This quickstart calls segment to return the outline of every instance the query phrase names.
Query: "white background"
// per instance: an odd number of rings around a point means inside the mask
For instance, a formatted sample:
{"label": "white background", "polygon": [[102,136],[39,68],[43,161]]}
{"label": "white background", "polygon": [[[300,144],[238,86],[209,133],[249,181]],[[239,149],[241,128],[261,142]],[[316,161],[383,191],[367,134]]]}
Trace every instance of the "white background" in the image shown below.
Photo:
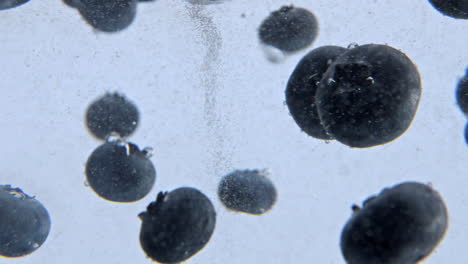
{"label": "white background", "polygon": [[[140,222],[137,216],[160,191],[185,186],[198,187],[212,199],[218,214],[216,230],[208,245],[186,263],[223,264],[267,263],[272,264],[307,263],[344,264],[339,247],[340,231],[351,214],[350,206],[387,187],[408,180],[431,182],[446,201],[450,215],[450,228],[441,244],[425,264],[462,263],[468,258],[468,201],[467,148],[463,138],[464,118],[455,103],[455,86],[467,66],[468,21],[445,18],[426,1],[385,0],[305,0],[292,3],[313,11],[321,24],[319,35],[312,48],[327,45],[386,43],[405,52],[419,68],[423,85],[423,96],[413,124],[405,134],[390,144],[367,149],[352,149],[336,142],[326,143],[307,136],[297,127],[284,104],[284,91],[289,75],[306,50],[279,64],[271,64],[264,58],[255,31],[269,13],[290,2],[238,0],[210,6],[194,12],[193,6],[181,0],[163,0],[139,4],[136,20],[128,29],[116,34],[95,33],[81,18],[77,11],[56,0],[32,0],[16,9],[0,11],[0,133],[2,140],[0,151],[0,183],[21,187],[27,194],[34,195],[49,209],[53,228],[44,246],[25,258],[0,259],[0,263],[27,264],[137,264],[151,263],[140,247],[138,237]],[[139,202],[128,204],[113,203],[100,198],[85,184],[84,166],[88,156],[101,143],[88,133],[84,125],[84,114],[88,104],[107,91],[117,91],[124,94],[138,106],[141,114],[140,126],[130,140],[143,147],[152,146],[155,150],[154,162],[158,174],[155,186],[149,195]],[[274,209],[261,217],[225,211],[216,196],[217,184],[223,175],[233,169],[270,168],[280,197]]]}

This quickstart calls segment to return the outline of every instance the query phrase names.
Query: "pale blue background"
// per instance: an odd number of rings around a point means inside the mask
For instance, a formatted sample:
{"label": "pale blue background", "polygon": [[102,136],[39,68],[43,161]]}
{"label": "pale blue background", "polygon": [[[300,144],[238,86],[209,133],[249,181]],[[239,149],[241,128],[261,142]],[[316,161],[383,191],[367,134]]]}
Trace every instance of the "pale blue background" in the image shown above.
{"label": "pale blue background", "polygon": [[[431,182],[444,198],[450,211],[450,227],[444,241],[424,264],[463,263],[468,257],[468,179],[467,170],[468,150],[463,138],[465,119],[455,104],[454,88],[468,63],[468,22],[442,16],[425,0],[352,0],[297,0],[292,3],[314,11],[320,23],[320,33],[313,46],[386,43],[405,52],[419,68],[423,84],[422,100],[413,124],[403,136],[386,145],[367,149],[352,149],[336,142],[327,143],[313,139],[300,132],[284,104],[284,91],[289,75],[305,51],[288,58],[283,64],[271,64],[265,59],[257,40],[256,29],[269,13],[290,2],[267,0],[262,1],[236,0],[194,11],[192,6],[181,0],[160,0],[139,5],[137,18],[127,30],[115,35],[96,33],[82,20],[77,11],[56,0],[33,0],[19,8],[0,12],[0,134],[3,141],[0,150],[0,182],[18,186],[44,203],[52,216],[52,230],[46,243],[30,256],[16,259],[0,259],[1,263],[24,264],[137,264],[151,263],[140,248],[138,236],[140,222],[137,216],[160,190],[170,190],[180,186],[193,186],[201,189],[211,198],[218,212],[218,223],[210,243],[187,263],[220,264],[278,264],[301,263],[344,264],[339,247],[340,231],[352,212],[349,207],[386,187],[407,180]],[[155,188],[144,200],[130,204],[112,203],[101,199],[85,186],[84,166],[88,156],[100,143],[89,135],[82,122],[87,104],[107,91],[120,91],[137,104],[141,113],[140,126],[130,140],[142,146],[155,147],[154,161],[158,174]],[[259,217],[225,211],[216,196],[216,187],[221,176],[237,168],[270,168],[279,193],[279,200],[273,210]]]}

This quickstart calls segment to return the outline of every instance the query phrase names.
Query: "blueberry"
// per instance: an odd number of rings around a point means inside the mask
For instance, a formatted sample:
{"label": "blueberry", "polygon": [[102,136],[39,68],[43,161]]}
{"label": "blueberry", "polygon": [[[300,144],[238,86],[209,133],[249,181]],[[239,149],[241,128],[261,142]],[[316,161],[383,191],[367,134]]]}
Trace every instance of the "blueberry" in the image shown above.
{"label": "blueberry", "polygon": [[9,185],[0,185],[0,255],[7,257],[21,257],[30,254],[41,246],[47,238],[51,227],[51,221],[47,209],[36,199],[27,195],[19,188],[13,188]]}
{"label": "blueberry", "polygon": [[421,85],[420,78],[417,68],[405,54],[398,50],[385,45],[370,44],[351,48],[332,63],[321,80],[316,93],[316,104],[321,122],[328,134],[340,142],[349,146],[363,148],[388,143],[403,134],[410,125],[414,117],[419,103],[421,92]]}
{"label": "blueberry", "polygon": [[93,151],[88,160],[86,166],[86,174],[89,185],[98,195],[107,200],[118,202],[133,202],[142,198],[148,194],[154,185],[156,177],[156,171],[149,157],[149,153],[146,149],[142,151],[135,144],[118,140],[114,142],[108,142],[103,144]]}
{"label": "blueberry", "polygon": [[210,239],[214,230],[216,221],[216,212],[211,202],[203,193],[196,189],[188,187],[182,187],[169,192],[160,192],[156,200],[147,206],[147,211],[143,212],[139,215],[142,221],[140,233],[140,243],[142,248],[149,257],[155,261],[162,263],[178,263],[186,260],[194,255],[204,247]]}
{"label": "blueberry", "polygon": [[117,133],[121,137],[126,137],[132,134],[137,127],[139,119],[139,113],[135,105],[123,96],[116,93],[107,93],[92,103],[87,110],[86,117],[86,123],[88,128],[92,134],[101,139],[105,139],[113,133]]}
{"label": "blueberry", "polygon": [[136,15],[137,0],[64,0],[64,2],[71,6],[76,7],[80,12],[83,18],[94,28],[101,31],[110,33],[120,31],[128,27],[133,21]]}
{"label": "blueberry", "polygon": [[464,130],[465,143],[468,145],[468,123],[467,123]]}
{"label": "blueberry", "polygon": [[468,19],[468,1],[464,0],[429,0],[433,7],[435,8],[444,15],[459,19]]}
{"label": "blueberry", "polygon": [[261,24],[258,32],[260,40],[262,43],[276,48],[285,52],[295,52],[310,46],[315,39],[318,33],[318,22],[314,15],[309,11],[305,9],[292,6],[283,6],[278,10],[271,13]]}
{"label": "blueberry", "polygon": [[30,1],[28,0],[1,0],[0,3],[0,10],[11,9],[11,8],[15,8],[28,2]]}
{"label": "blueberry", "polygon": [[218,196],[222,203],[230,210],[259,215],[264,213],[272,208],[277,198],[277,192],[275,187],[268,177],[266,171],[254,170],[237,170],[225,176],[224,176],[219,185],[218,190]]}
{"label": "blueberry", "polygon": [[341,250],[347,264],[413,264],[428,256],[442,239],[446,231],[448,223],[448,215],[446,207],[440,195],[431,186],[415,182],[405,182],[389,188],[385,189],[378,195],[367,200],[362,209],[355,209],[352,216],[348,221],[342,231],[341,238]]}
{"label": "blueberry", "polygon": [[297,65],[289,79],[286,90],[286,103],[292,116],[299,127],[307,134],[315,138],[328,140],[333,138],[322,128],[315,103],[315,93],[319,82],[331,63],[340,55],[348,49],[336,46],[324,46],[313,50],[303,57]]}
{"label": "blueberry", "polygon": [[460,80],[457,87],[456,96],[457,102],[462,112],[468,117],[468,67],[465,74],[465,77]]}

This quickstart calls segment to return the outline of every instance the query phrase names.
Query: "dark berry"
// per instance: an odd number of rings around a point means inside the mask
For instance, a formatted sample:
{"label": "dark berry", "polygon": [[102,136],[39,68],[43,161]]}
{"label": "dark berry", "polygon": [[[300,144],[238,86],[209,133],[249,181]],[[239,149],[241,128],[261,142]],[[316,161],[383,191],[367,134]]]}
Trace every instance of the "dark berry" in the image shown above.
{"label": "dark berry", "polygon": [[69,5],[77,8],[85,20],[94,28],[100,31],[107,32],[115,32],[120,31],[128,27],[133,21],[136,15],[137,0],[63,0]]}
{"label": "dark berry", "polygon": [[87,110],[86,117],[86,123],[88,128],[92,134],[101,139],[105,139],[113,133],[117,133],[121,137],[126,137],[132,134],[137,127],[139,119],[139,113],[135,105],[123,96],[116,93],[108,93],[92,103]]}
{"label": "dark berry", "polygon": [[465,77],[460,80],[457,87],[456,95],[456,99],[459,106],[462,112],[467,116],[468,116],[468,68],[466,71]]}
{"label": "dark berry", "polygon": [[468,19],[468,1],[466,0],[429,0],[433,7],[435,8],[444,15],[455,18],[460,19]]}
{"label": "dark berry", "polygon": [[405,182],[393,187],[384,189],[380,194],[367,200],[361,209],[354,209],[353,214],[342,231],[341,238],[341,250],[347,264],[412,264],[416,263],[429,255],[442,239],[446,231],[448,223],[448,216],[446,207],[440,195],[431,186],[414,182]]}
{"label": "dark berry", "polygon": [[24,4],[30,1],[28,0],[0,0],[0,10],[2,10],[14,8]]}
{"label": "dark berry", "polygon": [[307,134],[315,138],[328,140],[333,138],[322,128],[315,103],[315,95],[318,83],[330,65],[336,58],[348,49],[336,46],[324,46],[313,50],[303,57],[294,70],[288,82],[286,90],[286,102],[292,116],[299,127]]}
{"label": "dark berry", "polygon": [[310,46],[317,36],[318,32],[318,22],[314,15],[309,11],[305,9],[292,6],[283,6],[278,10],[271,13],[262,23],[259,28],[259,38],[262,43],[276,48],[285,52],[295,52]]}
{"label": "dark berry", "polygon": [[421,92],[421,83],[417,68],[405,54],[398,50],[385,45],[370,44],[352,48],[337,58],[330,66],[320,82],[316,94],[316,104],[321,122],[326,132],[343,144],[353,147],[365,148],[387,143],[395,139],[404,133],[410,125],[415,115],[419,103]]}
{"label": "dark berry", "polygon": [[114,142],[107,142],[100,146],[92,153],[87,162],[86,167],[86,174],[89,185],[98,195],[107,200],[119,202],[133,202],[142,198],[148,194],[154,185],[156,177],[156,171],[150,159],[147,150],[142,151],[134,144],[118,140]]}
{"label": "dark berry", "polygon": [[271,209],[276,201],[277,197],[277,192],[275,187],[269,178],[266,177],[267,173],[265,171],[253,170],[237,170],[225,176],[224,176],[219,185],[218,190],[218,196],[222,203],[229,209],[235,211],[243,212],[251,214],[262,214]]}
{"label": "dark berry", "polygon": [[9,185],[0,185],[0,255],[7,257],[21,257],[30,254],[41,246],[47,238],[51,227],[51,221],[47,209],[36,199],[27,195],[19,188],[13,188]]}
{"label": "dark berry", "polygon": [[216,220],[216,212],[211,202],[203,193],[196,189],[187,187],[183,187],[169,192],[160,192],[156,201],[149,204],[146,211],[139,215],[142,221],[140,236],[140,243],[147,256],[156,261],[162,263],[178,263],[187,260],[203,248],[209,241],[214,231]]}

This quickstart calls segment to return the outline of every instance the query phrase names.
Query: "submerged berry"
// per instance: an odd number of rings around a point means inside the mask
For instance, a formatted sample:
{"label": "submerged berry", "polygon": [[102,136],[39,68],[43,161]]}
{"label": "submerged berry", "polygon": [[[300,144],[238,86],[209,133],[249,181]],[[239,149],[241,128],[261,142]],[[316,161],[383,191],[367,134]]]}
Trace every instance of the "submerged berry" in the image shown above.
{"label": "submerged berry", "polygon": [[11,9],[11,8],[15,8],[28,2],[30,1],[28,0],[1,0],[0,3],[0,10]]}
{"label": "submerged berry", "polygon": [[293,52],[301,50],[311,45],[316,38],[318,33],[318,22],[314,15],[309,11],[305,9],[292,6],[283,6],[278,10],[271,13],[262,23],[259,28],[258,34],[261,42],[266,45],[272,46],[284,52]]}
{"label": "submerged berry", "polygon": [[198,252],[207,244],[211,237],[215,227],[216,219],[216,212],[211,202],[203,193],[196,189],[187,187],[182,187],[169,192],[160,192],[156,200],[149,204],[146,211],[139,215],[142,221],[140,233],[140,243],[143,249],[148,256],[155,261],[162,263],[178,263],[187,260]]}
{"label": "submerged berry", "polygon": [[459,19],[468,19],[468,1],[464,0],[429,0],[433,7],[435,8],[444,15]]}
{"label": "submerged berry", "polygon": [[133,21],[136,15],[137,0],[64,0],[65,3],[78,9],[84,19],[94,28],[100,31],[107,32],[115,32],[120,31],[128,27]]}
{"label": "submerged berry", "polygon": [[218,190],[218,196],[222,203],[229,209],[236,211],[254,214],[262,214],[271,209],[276,201],[277,197],[277,192],[275,187],[267,175],[266,171],[252,170],[237,170],[225,176],[224,176],[219,185]]}
{"label": "submerged berry", "polygon": [[385,45],[370,44],[352,48],[337,58],[330,66],[320,82],[316,94],[316,102],[319,115],[322,124],[327,133],[343,144],[353,147],[365,148],[387,143],[395,139],[404,133],[410,125],[415,115],[419,103],[421,92],[421,85],[420,78],[417,68],[405,54],[398,50]]}
{"label": "submerged berry", "polygon": [[460,80],[457,86],[456,95],[456,97],[457,103],[463,113],[468,117],[468,70],[467,68],[465,75],[465,77]]}
{"label": "submerged berry", "polygon": [[341,236],[341,250],[347,264],[414,264],[426,257],[434,250],[445,234],[448,224],[448,215],[446,207],[440,195],[431,186],[415,182],[405,182],[389,188],[385,189],[377,196],[372,196],[365,201],[362,208],[354,206],[353,215],[343,229]]}
{"label": "submerged berry", "polygon": [[330,65],[336,58],[348,49],[336,46],[324,46],[313,50],[303,57],[294,70],[288,82],[286,90],[286,103],[292,116],[297,124],[304,132],[313,137],[328,140],[333,138],[325,132],[320,122],[315,101],[315,95],[318,83]]}
{"label": "submerged berry", "polygon": [[89,185],[98,195],[107,200],[118,202],[133,202],[142,198],[148,194],[154,185],[156,177],[156,172],[146,150],[141,151],[135,144],[122,141],[108,142],[100,146],[92,153],[87,162],[86,167],[86,174]]}
{"label": "submerged berry", "polygon": [[126,137],[132,134],[137,127],[139,119],[139,113],[135,105],[123,96],[117,93],[107,93],[92,103],[87,110],[86,117],[86,123],[89,130],[92,134],[101,139],[105,139],[113,133],[117,133],[121,137]]}
{"label": "submerged berry", "polygon": [[41,246],[47,238],[51,227],[51,221],[47,209],[36,199],[27,195],[19,188],[13,188],[9,185],[0,185],[0,255],[7,257],[21,257],[30,254]]}

